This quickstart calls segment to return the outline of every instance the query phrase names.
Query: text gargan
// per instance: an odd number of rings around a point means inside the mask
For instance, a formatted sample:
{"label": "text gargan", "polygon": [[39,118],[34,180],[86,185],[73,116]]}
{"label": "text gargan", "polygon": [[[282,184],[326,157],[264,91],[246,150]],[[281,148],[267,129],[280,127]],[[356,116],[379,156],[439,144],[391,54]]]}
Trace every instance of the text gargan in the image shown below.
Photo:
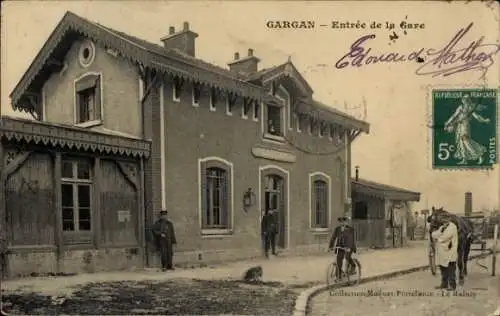
{"label": "text gargan", "polygon": [[282,21],[276,21],[270,20],[266,22],[266,26],[269,28],[276,29],[311,29],[315,27],[315,21],[286,21],[288,20]]}

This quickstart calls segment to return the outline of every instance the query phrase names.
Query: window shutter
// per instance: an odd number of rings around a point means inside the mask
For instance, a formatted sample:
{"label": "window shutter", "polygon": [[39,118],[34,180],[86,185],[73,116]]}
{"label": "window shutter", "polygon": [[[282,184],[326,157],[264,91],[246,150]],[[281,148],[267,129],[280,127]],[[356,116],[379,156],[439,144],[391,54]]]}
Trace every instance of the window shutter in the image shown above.
{"label": "window shutter", "polygon": [[277,112],[279,115],[278,119],[275,120],[276,125],[276,129],[279,133],[279,135],[281,135],[283,134],[282,127],[282,123],[284,110],[283,109],[285,108],[278,108],[279,110]]}
{"label": "window shutter", "polygon": [[278,222],[280,234],[283,236],[279,239],[285,240],[286,227],[285,222],[286,217],[285,213],[286,209],[285,201],[287,197],[285,196],[286,192],[284,190],[284,183],[285,179],[284,178],[280,178],[279,185],[279,189],[281,193],[278,202],[280,207],[279,218]]}
{"label": "window shutter", "polygon": [[102,118],[101,107],[101,85],[102,83],[100,78],[97,78],[95,82],[95,88],[94,113],[94,119],[99,120],[103,119]]}
{"label": "window shutter", "polygon": [[221,223],[224,227],[225,228],[229,228],[230,207],[230,203],[229,202],[231,197],[230,196],[231,193],[229,187],[228,175],[229,171],[224,171],[222,174],[222,181],[221,185],[222,193],[222,219]]}
{"label": "window shutter", "polygon": [[202,228],[205,228],[208,223],[207,222],[207,211],[208,207],[207,202],[207,190],[206,163],[201,161],[200,166],[200,189],[199,187],[200,191],[199,193],[201,197],[201,208],[199,211],[199,216],[201,216],[202,222]]}
{"label": "window shutter", "polygon": [[81,121],[81,97],[79,93],[77,92],[76,91],[74,98],[75,96],[75,106],[76,104],[74,111],[75,109],[75,114],[76,122],[74,123],[80,123]]}
{"label": "window shutter", "polygon": [[311,226],[314,227],[317,225],[316,220],[316,188],[315,181],[313,180],[311,180],[311,207]]}

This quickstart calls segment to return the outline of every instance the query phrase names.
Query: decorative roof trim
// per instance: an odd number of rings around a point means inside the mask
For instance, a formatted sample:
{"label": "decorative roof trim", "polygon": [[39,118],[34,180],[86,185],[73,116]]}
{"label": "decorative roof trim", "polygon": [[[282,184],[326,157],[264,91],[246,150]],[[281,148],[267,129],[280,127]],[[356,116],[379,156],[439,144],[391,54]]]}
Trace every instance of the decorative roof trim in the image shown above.
{"label": "decorative roof trim", "polygon": [[309,101],[298,101],[298,106],[295,108],[298,113],[312,117],[315,121],[325,121],[344,126],[354,130],[358,130],[369,134],[369,124],[366,122],[355,118],[331,107],[314,100]]}
{"label": "decorative roof trim", "polygon": [[13,108],[28,111],[36,110],[18,104],[23,95],[43,68],[57,46],[69,32],[75,32],[92,39],[106,48],[113,48],[122,56],[134,62],[147,67],[174,75],[180,76],[206,84],[221,87],[239,94],[260,100],[263,88],[230,76],[222,71],[218,73],[197,65],[172,54],[166,49],[164,53],[160,53],[129,39],[110,29],[82,18],[70,12],[66,13],[49,37],[39,52],[10,95]]}
{"label": "decorative roof trim", "polygon": [[0,116],[0,138],[4,138],[9,141],[25,141],[32,144],[41,145],[52,147],[67,147],[73,150],[84,150],[104,154],[119,155],[148,158],[151,150],[151,145],[149,141],[142,140],[107,134],[76,127],[15,118]]}
{"label": "decorative roof trim", "polygon": [[249,81],[260,79],[264,83],[270,81],[276,80],[284,76],[292,79],[299,82],[302,87],[306,90],[308,94],[312,94],[314,92],[312,88],[295,66],[291,61],[287,61],[287,62],[278,66],[256,73]]}
{"label": "decorative roof trim", "polygon": [[362,180],[357,180],[351,179],[352,191],[357,192],[376,197],[384,199],[396,200],[407,201],[420,201],[420,193],[407,190],[383,184],[370,181]]}

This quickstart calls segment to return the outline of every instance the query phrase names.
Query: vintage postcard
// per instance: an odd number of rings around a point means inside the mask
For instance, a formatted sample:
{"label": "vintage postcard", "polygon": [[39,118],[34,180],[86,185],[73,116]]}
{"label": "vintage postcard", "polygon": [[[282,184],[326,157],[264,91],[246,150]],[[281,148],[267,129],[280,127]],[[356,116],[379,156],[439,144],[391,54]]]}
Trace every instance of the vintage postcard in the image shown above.
{"label": "vintage postcard", "polygon": [[500,315],[500,281],[497,275],[498,228],[500,224],[500,180],[498,156],[500,64],[500,5],[492,1],[205,1],[3,1],[1,12],[0,193],[0,310],[2,314],[79,315],[402,315]]}

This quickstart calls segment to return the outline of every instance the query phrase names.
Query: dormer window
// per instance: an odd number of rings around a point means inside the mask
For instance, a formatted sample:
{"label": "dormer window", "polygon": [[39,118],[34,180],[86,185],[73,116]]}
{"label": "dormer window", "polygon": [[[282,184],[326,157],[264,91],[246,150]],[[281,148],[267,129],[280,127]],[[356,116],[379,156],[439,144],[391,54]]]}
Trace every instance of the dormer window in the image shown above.
{"label": "dormer window", "polygon": [[282,107],[278,105],[274,104],[268,104],[266,108],[267,108],[266,115],[266,134],[277,137],[283,137],[282,114]]}
{"label": "dormer window", "polygon": [[200,101],[201,91],[201,85],[198,83],[194,83],[192,87],[192,105],[194,106],[198,106]]}
{"label": "dormer window", "polygon": [[100,97],[101,93],[100,89],[101,89],[100,75],[96,74],[88,74],[75,82],[75,123],[81,125],[87,126],[100,124],[102,119],[101,114],[101,99]]}
{"label": "dormer window", "polygon": [[257,101],[254,101],[254,105],[253,118],[255,121],[258,121],[260,113],[260,105],[259,101],[255,100]]}
{"label": "dormer window", "polygon": [[218,100],[218,94],[216,89],[214,88],[211,89],[210,100],[210,109],[211,111],[215,111],[217,106]]}
{"label": "dormer window", "polygon": [[178,78],[174,78],[173,83],[173,91],[172,95],[173,97],[173,101],[179,102],[181,98],[182,88],[182,81]]}

